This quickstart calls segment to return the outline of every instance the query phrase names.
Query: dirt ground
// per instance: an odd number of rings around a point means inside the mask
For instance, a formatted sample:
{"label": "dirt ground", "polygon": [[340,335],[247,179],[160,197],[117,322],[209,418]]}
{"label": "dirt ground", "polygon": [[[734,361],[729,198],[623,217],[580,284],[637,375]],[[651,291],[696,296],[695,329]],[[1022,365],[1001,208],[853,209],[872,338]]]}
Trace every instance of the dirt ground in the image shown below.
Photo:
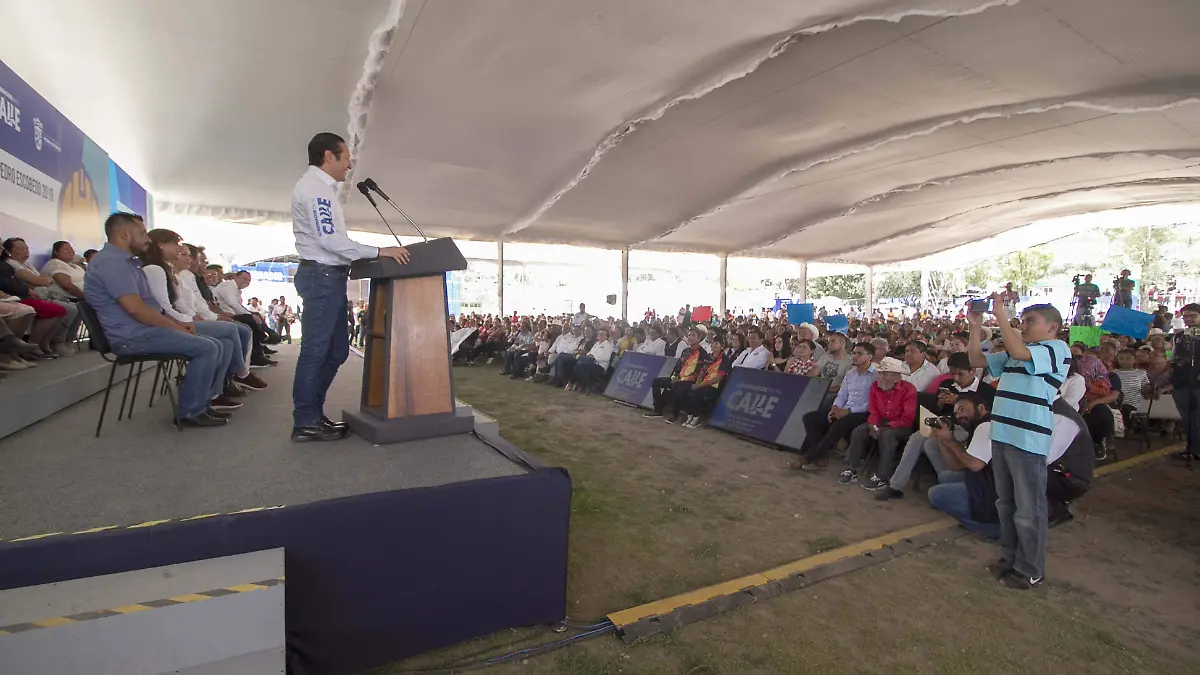
{"label": "dirt ground", "polygon": [[[1028,593],[1006,591],[981,569],[998,555],[992,543],[971,535],[628,646],[608,635],[551,654],[491,669],[498,673],[620,673],[987,672],[1200,673],[1200,576],[1196,572],[1200,543],[1200,474],[1162,461],[1098,480],[1091,493],[1076,505],[1077,520],[1051,532],[1046,588]],[[920,490],[882,504],[861,488],[836,484],[837,461],[822,474],[799,474],[783,468],[791,456],[711,429],[685,430],[609,401],[499,377],[494,366],[456,368],[456,396],[499,421],[503,436],[549,464],[568,467],[574,481],[568,596],[570,618],[592,622],[611,612],[722,581],[936,518]],[[401,669],[428,668],[494,647],[491,656],[529,645],[507,646],[540,633],[532,629],[502,633],[397,665]]]}

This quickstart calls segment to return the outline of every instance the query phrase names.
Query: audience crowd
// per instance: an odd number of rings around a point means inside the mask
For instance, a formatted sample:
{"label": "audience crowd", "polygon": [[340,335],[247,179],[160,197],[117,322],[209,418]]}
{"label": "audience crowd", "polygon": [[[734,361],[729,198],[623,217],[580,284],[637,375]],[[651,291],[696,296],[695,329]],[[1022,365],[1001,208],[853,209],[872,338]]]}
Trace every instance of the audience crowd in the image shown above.
{"label": "audience crowd", "polygon": [[[852,318],[845,332],[830,331],[823,320],[790,326],[783,311],[693,320],[690,306],[669,317],[647,310],[643,321],[600,320],[581,305],[577,313],[560,316],[453,316],[456,364],[502,363],[500,375],[590,395],[598,393],[626,351],[678,358],[672,375],[653,381],[653,408],[644,415],[693,429],[705,424],[733,367],[746,367],[831,380],[826,404],[804,416],[805,440],[790,468],[803,471],[825,471],[834,453],[844,453],[844,466],[836,474],[838,484],[858,484],[880,500],[903,498],[923,457],[938,483],[926,492],[931,504],[976,531],[1001,541],[1003,558],[989,569],[1007,586],[1024,589],[1042,583],[1047,528],[1073,519],[1069,504],[1089,489],[1094,463],[1107,458],[1119,433],[1152,425],[1146,413],[1153,402],[1175,403],[1189,443],[1180,458],[1200,459],[1200,414],[1187,415],[1200,391],[1200,370],[1196,365],[1200,304],[1185,305],[1176,317],[1155,315],[1158,325],[1179,328],[1171,333],[1157,326],[1144,341],[1106,333],[1097,347],[1068,342],[1068,325],[1052,305],[1033,305],[1016,318],[1010,290],[992,297],[993,316],[962,311],[955,317],[920,314],[912,318]],[[1170,435],[1176,422],[1166,421],[1158,431]]]}

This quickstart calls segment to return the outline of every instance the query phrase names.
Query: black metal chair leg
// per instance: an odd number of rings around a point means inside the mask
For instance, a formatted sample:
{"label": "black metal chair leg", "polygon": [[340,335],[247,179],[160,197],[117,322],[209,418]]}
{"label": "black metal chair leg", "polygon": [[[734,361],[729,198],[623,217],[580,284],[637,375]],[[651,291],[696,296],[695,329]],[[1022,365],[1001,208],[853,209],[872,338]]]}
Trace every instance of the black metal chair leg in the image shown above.
{"label": "black metal chair leg", "polygon": [[137,395],[140,388],[140,378],[144,369],[144,362],[139,362],[137,371],[136,380],[133,389],[133,395],[131,399],[127,418],[132,419]]}
{"label": "black metal chair leg", "polygon": [[114,377],[117,366],[114,362],[110,370],[110,375],[107,386],[106,385],[105,395],[100,413],[95,436],[99,438],[101,430]]}
{"label": "black metal chair leg", "polygon": [[166,362],[163,378],[159,395],[164,395],[168,392],[170,385],[170,379],[177,364],[175,360]]}
{"label": "black metal chair leg", "polygon": [[179,431],[182,432],[182,426],[180,422],[176,400],[174,395],[174,391],[172,387],[167,387],[166,392],[171,404],[174,424]]}
{"label": "black metal chair leg", "polygon": [[130,363],[129,368],[129,372],[126,378],[125,386],[120,411],[119,409],[118,421],[122,420],[126,409],[129,393],[129,389],[133,379],[133,374],[134,364]]}
{"label": "black metal chair leg", "polygon": [[158,392],[158,387],[160,375],[163,372],[164,362],[159,362],[156,367],[152,387],[149,393],[149,399],[148,408],[152,408],[154,399],[155,399]]}

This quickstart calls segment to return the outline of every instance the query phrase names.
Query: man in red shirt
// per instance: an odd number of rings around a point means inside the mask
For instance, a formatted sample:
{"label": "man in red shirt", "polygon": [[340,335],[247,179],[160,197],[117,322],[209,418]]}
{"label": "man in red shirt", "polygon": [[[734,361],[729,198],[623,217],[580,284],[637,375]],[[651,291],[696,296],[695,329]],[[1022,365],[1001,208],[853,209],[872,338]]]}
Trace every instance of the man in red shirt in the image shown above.
{"label": "man in red shirt", "polygon": [[851,432],[850,446],[847,455],[848,468],[839,474],[838,482],[847,485],[859,480],[859,473],[863,468],[867,452],[872,444],[877,443],[879,448],[879,459],[876,473],[860,485],[865,489],[873,491],[886,488],[892,472],[897,448],[902,448],[913,431],[917,408],[917,392],[915,386],[903,380],[903,362],[892,357],[886,357],[876,366],[877,376],[869,391],[867,422]]}

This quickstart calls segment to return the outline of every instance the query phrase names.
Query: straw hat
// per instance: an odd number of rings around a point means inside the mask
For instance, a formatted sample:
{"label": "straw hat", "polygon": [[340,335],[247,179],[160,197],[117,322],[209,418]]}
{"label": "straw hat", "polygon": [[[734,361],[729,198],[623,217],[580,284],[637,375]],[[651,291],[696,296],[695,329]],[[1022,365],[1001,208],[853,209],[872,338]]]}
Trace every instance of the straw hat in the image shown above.
{"label": "straw hat", "polygon": [[894,373],[903,374],[903,364],[900,360],[893,357],[885,357],[875,366],[878,373],[892,372]]}

